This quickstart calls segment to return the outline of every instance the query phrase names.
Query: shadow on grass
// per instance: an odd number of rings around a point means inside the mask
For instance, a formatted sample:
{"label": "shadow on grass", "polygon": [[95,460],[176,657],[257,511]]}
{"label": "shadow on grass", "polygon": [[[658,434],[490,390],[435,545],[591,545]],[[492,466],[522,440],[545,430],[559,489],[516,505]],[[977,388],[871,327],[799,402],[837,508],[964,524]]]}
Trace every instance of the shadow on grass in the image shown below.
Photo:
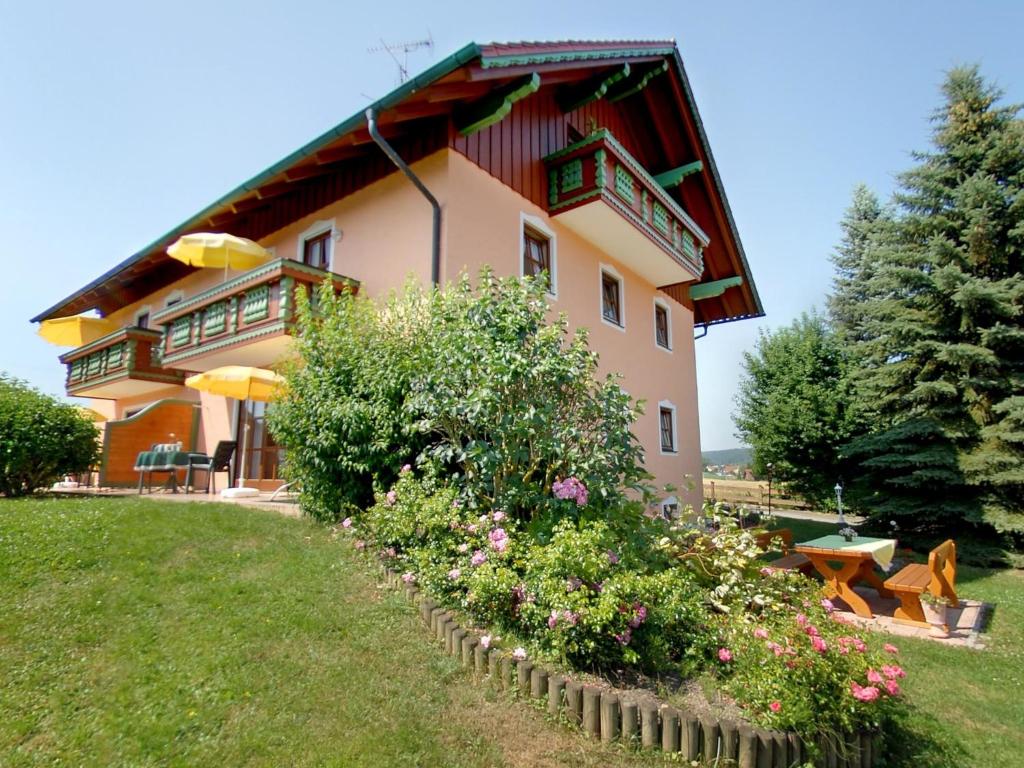
{"label": "shadow on grass", "polygon": [[923,711],[916,707],[911,707],[886,727],[882,760],[878,765],[884,768],[919,768],[924,765],[933,768],[959,768],[971,764],[965,747],[950,730],[948,723],[944,723],[934,714]]}

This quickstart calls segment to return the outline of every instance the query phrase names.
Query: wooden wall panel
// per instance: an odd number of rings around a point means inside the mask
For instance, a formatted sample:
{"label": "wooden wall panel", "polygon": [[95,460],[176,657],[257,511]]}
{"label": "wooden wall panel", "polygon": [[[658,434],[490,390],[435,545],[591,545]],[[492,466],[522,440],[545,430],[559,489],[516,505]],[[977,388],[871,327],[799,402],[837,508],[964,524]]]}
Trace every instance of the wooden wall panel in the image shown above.
{"label": "wooden wall panel", "polygon": [[[131,418],[107,422],[104,435],[103,461],[100,473],[100,486],[130,486],[138,483],[138,474],[133,468],[139,452],[150,449],[154,443],[171,442],[171,434],[175,435],[174,441],[182,441],[183,450],[193,450],[199,415],[197,404],[180,400],[164,400],[153,404]],[[183,470],[178,479],[183,479]]]}

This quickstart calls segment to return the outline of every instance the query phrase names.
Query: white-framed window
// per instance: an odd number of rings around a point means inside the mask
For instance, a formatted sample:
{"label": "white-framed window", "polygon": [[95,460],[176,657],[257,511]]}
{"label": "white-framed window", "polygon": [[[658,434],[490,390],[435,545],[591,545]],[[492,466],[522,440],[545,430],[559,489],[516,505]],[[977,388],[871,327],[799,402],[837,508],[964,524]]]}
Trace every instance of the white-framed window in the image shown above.
{"label": "white-framed window", "polygon": [[335,226],[335,219],[317,220],[305,230],[299,234],[297,247],[296,260],[325,271],[333,271],[335,243],[339,241],[341,233]]}
{"label": "white-framed window", "polygon": [[602,264],[599,271],[599,278],[600,314],[602,322],[620,330],[625,330],[625,302],[624,281],[621,275],[612,267]]}
{"label": "white-framed window", "polygon": [[676,411],[676,406],[669,401],[661,401],[658,405],[658,429],[660,453],[664,455],[674,455],[678,453],[678,441]]}
{"label": "white-framed window", "polygon": [[655,297],[654,302],[653,315],[655,344],[658,348],[671,352],[673,348],[671,314],[671,308],[668,302],[659,297]]}
{"label": "white-framed window", "polygon": [[178,289],[170,292],[166,297],[164,303],[165,308],[169,307],[181,302],[184,298],[184,291]]}
{"label": "white-framed window", "polygon": [[534,276],[547,271],[548,279],[548,294],[557,298],[557,244],[555,234],[540,218],[521,212],[519,234],[520,272],[522,276]]}
{"label": "white-framed window", "polygon": [[152,313],[152,306],[147,304],[137,310],[134,315],[133,322],[133,327],[142,328],[146,329],[150,328],[150,321]]}

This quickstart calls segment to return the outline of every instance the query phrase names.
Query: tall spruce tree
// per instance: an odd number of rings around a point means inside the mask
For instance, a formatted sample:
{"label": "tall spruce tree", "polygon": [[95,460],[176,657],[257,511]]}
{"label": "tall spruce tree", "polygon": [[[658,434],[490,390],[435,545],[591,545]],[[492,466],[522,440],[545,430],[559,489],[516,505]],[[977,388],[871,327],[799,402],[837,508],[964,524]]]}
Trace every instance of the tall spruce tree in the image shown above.
{"label": "tall spruce tree", "polygon": [[[933,151],[914,155],[918,165],[900,176],[896,220],[883,227],[872,226],[867,249],[869,262],[839,263],[840,279],[864,279],[851,327],[852,356],[857,362],[857,399],[872,416],[873,431],[847,445],[846,453],[858,462],[861,470],[855,489],[857,500],[869,511],[921,528],[958,526],[966,522],[994,527],[1019,548],[1024,540],[1024,279],[1021,274],[1024,245],[1024,124],[1017,116],[1018,106],[999,106],[1001,92],[984,82],[975,66],[951,70],[943,88],[945,103],[934,115]],[[849,315],[842,300],[832,304],[843,324]]]}

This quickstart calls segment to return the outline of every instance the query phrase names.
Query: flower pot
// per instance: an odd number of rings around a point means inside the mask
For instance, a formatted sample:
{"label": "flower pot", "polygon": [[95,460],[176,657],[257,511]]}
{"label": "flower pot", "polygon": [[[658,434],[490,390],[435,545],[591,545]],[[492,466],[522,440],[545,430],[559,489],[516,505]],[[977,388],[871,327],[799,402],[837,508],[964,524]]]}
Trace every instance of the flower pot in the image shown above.
{"label": "flower pot", "polygon": [[929,632],[929,636],[939,638],[945,638],[949,636],[947,617],[948,606],[944,604],[933,604],[923,600],[921,602],[926,622],[932,627]]}

